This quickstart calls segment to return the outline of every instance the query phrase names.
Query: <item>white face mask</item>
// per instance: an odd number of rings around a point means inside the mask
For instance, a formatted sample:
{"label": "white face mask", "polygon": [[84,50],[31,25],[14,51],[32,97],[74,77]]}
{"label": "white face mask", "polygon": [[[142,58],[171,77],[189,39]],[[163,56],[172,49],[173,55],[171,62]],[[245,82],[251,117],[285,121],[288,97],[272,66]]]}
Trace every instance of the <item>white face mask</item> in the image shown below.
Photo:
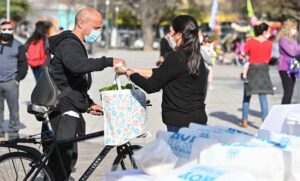
{"label": "white face mask", "polygon": [[271,35],[270,34],[268,31],[264,36],[266,39],[269,39]]}
{"label": "white face mask", "polygon": [[176,43],[170,34],[167,34],[166,36],[166,40],[167,40],[170,47],[171,47],[174,51],[176,47]]}
{"label": "white face mask", "polygon": [[295,36],[297,32],[297,30],[295,29],[291,29],[290,32],[292,36]]}

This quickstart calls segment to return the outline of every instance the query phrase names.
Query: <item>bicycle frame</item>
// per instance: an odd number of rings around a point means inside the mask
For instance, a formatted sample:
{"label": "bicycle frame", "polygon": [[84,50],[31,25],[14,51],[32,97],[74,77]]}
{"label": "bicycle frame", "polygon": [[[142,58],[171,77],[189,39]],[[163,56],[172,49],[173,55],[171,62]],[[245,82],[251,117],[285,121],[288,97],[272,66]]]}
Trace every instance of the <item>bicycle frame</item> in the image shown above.
{"label": "bicycle frame", "polygon": [[[18,143],[23,143],[42,144],[42,140],[41,142],[36,141],[36,139],[31,136],[28,138],[21,138],[9,141],[0,142],[0,147],[8,147],[8,149],[13,148],[31,154],[35,157],[38,162],[35,165],[31,164],[32,167],[24,179],[26,181],[33,174],[31,180],[34,180],[38,175],[41,170],[47,162],[53,151],[57,152],[60,164],[62,166],[65,177],[67,176],[64,166],[58,146],[62,145],[76,143],[82,141],[102,136],[104,136],[104,131],[100,131],[88,134],[83,136],[62,140],[57,141],[54,134],[50,134],[49,138],[46,139],[51,142],[48,148],[49,149],[42,154],[36,149],[29,146],[21,145]],[[99,165],[114,146],[105,146],[102,150],[86,170],[79,180],[83,181],[87,180],[97,167]],[[132,158],[133,152],[131,149],[131,144],[128,142],[123,145],[117,146],[117,155],[128,154],[132,163],[134,168],[137,168],[136,164]],[[47,124],[49,132],[54,133],[48,117],[49,112],[42,115],[38,120],[42,121]],[[151,106],[150,101],[147,101],[147,106]]]}
{"label": "bicycle frame", "polygon": [[[22,138],[10,141],[8,141],[4,144],[0,144],[0,147],[5,147],[12,148],[23,151],[23,152],[32,153],[33,155],[38,161],[35,165],[31,165],[32,167],[23,180],[28,180],[29,177],[32,176],[31,180],[34,180],[36,178],[43,167],[47,162],[53,151],[57,151],[58,156],[60,164],[64,171],[65,177],[66,174],[62,159],[59,151],[57,146],[74,143],[102,136],[104,135],[104,131],[99,131],[93,133],[87,134],[83,136],[57,141],[53,141],[46,152],[42,154],[36,149],[29,146],[21,145],[17,143],[32,143],[36,144],[40,143],[36,141],[35,138]],[[114,146],[105,146],[102,150],[86,170],[79,180],[83,181],[87,180],[97,167],[99,165]],[[133,154],[130,148],[130,143],[126,143],[117,147],[117,154],[121,154],[125,153]],[[131,160],[135,168],[136,166],[135,161]]]}

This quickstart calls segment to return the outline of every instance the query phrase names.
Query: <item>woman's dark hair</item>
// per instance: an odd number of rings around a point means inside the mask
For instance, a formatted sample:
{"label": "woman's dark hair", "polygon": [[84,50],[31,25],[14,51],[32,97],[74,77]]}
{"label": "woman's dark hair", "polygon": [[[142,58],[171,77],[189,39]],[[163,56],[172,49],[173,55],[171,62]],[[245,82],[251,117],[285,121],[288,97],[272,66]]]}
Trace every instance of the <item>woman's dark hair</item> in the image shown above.
{"label": "woman's dark hair", "polygon": [[184,43],[177,48],[184,53],[186,57],[186,66],[190,75],[195,78],[199,74],[199,70],[201,61],[200,48],[200,43],[198,33],[199,29],[196,21],[192,16],[186,15],[182,15],[175,17],[172,21],[171,25],[175,32],[178,33],[182,33],[183,42]]}
{"label": "woman's dark hair", "polygon": [[33,33],[29,38],[28,41],[29,43],[33,41],[35,43],[36,43],[41,39],[45,40],[46,39],[46,35],[48,27],[47,27],[46,23],[42,21],[38,21],[35,25],[35,29]]}
{"label": "woman's dark hair", "polygon": [[254,26],[254,30],[255,36],[257,36],[262,35],[265,30],[266,32],[269,28],[269,26],[265,23],[264,22],[258,25],[256,25]]}

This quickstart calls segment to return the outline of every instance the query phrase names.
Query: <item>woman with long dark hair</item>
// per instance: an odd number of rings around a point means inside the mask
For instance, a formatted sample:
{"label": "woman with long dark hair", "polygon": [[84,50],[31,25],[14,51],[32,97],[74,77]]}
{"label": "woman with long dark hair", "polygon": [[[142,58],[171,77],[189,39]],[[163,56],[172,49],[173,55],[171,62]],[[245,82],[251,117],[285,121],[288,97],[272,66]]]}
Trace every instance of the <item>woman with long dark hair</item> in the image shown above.
{"label": "woman with long dark hair", "polygon": [[269,74],[269,67],[268,65],[271,59],[272,47],[272,42],[268,38],[270,37],[270,33],[269,26],[265,23],[261,23],[261,24],[254,26],[255,37],[248,39],[245,45],[244,52],[245,55],[249,55],[248,63],[244,71],[247,75],[246,78],[247,80],[244,85],[244,92],[242,114],[242,119],[241,126],[245,128],[248,126],[248,118],[251,95],[258,94],[261,107],[261,117],[263,121],[268,113],[268,107],[267,94],[273,94],[273,88]]}
{"label": "woman with long dark hair", "polygon": [[196,20],[191,16],[185,15],[181,15],[174,18],[171,25],[169,34],[171,35],[173,43],[175,44],[175,51],[171,52],[166,56],[164,61],[159,68],[147,69],[138,69],[136,68],[128,69],[122,66],[116,68],[118,73],[124,73],[137,85],[143,89],[148,93],[153,93],[163,89],[162,112],[162,118],[167,127],[168,132],[169,131],[177,132],[181,127],[187,127],[192,122],[205,125],[207,122],[207,116],[205,110],[205,88],[207,83],[207,79],[204,61],[201,57],[200,52],[200,43],[198,33],[199,29]]}
{"label": "woman with long dark hair", "polygon": [[32,35],[30,36],[25,45],[26,45],[27,58],[29,66],[31,67],[36,81],[40,78],[43,68],[44,63],[46,62],[47,58],[49,55],[49,46],[47,42],[47,33],[48,27],[46,23],[42,21],[38,21],[35,26],[35,29]]}

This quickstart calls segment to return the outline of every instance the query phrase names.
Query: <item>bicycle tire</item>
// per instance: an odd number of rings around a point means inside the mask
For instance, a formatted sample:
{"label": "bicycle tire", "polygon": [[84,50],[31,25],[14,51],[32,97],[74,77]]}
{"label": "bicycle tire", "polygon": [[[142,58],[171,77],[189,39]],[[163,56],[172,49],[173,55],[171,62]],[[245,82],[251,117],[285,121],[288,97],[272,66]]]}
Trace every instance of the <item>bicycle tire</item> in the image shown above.
{"label": "bicycle tire", "polygon": [[[0,156],[0,180],[11,181],[9,180],[20,181],[18,180],[23,181],[27,172],[31,169],[31,164],[34,164],[38,162],[38,159],[32,155],[28,153],[22,152],[11,152]],[[55,180],[52,173],[49,168],[45,165],[44,165],[37,177],[33,180],[38,181],[53,181]],[[30,176],[28,180],[31,180]]]}
{"label": "bicycle tire", "polygon": [[[118,154],[114,161],[112,165],[111,171],[122,170],[133,169],[137,169],[135,161],[133,159],[132,155],[127,152],[119,154]],[[138,150],[142,148],[142,146],[138,145],[131,145],[130,147],[133,153]]]}

